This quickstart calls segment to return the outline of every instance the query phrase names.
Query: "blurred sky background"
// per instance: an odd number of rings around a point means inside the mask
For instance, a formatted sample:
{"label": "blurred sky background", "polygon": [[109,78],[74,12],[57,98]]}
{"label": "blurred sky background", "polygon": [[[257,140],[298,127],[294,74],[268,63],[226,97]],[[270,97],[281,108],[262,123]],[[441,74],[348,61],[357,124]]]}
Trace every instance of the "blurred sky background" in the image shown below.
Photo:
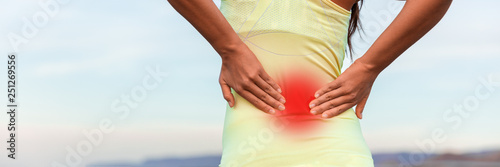
{"label": "blurred sky background", "polygon": [[[99,162],[139,162],[149,158],[158,158],[174,156],[190,156],[220,154],[225,105],[218,82],[221,59],[201,35],[170,6],[167,1],[70,0],[63,4],[58,2],[60,8],[45,23],[37,26],[38,31],[24,43],[19,45],[19,78],[18,147],[16,160],[6,159],[6,151],[0,151],[0,166],[49,166],[56,161],[64,164],[68,152],[67,147],[75,149],[80,142],[88,140],[81,131],[98,128],[100,120],[111,119],[114,131],[103,135],[103,142],[92,148],[88,155],[82,157],[81,165]],[[479,0],[475,1],[455,0],[445,18],[428,34],[399,58],[379,76],[374,85],[361,122],[365,139],[373,153],[404,151],[421,151],[417,143],[431,139],[434,129],[442,129],[447,138],[443,141],[436,143],[432,152],[450,152],[457,153],[500,148],[500,85],[485,90],[480,78],[487,80],[489,76],[500,83],[500,9],[500,0]],[[14,1],[0,0],[0,48],[2,76],[6,79],[7,53],[15,51],[9,41],[9,34],[13,33],[22,36],[23,27],[35,17],[43,21],[41,2],[53,2],[45,0]],[[364,41],[356,40],[357,58],[361,55],[396,15],[403,3],[388,0],[368,1],[363,8],[362,21],[365,27]],[[142,84],[143,78],[148,75],[147,67],[158,68],[168,74],[156,88],[147,92],[146,98],[122,120],[112,109],[113,103]],[[6,149],[8,115],[3,111],[0,115],[0,148]],[[476,107],[464,118],[458,113],[449,111],[456,105],[472,105]],[[477,98],[475,91],[481,86],[481,92],[490,94],[487,98],[478,100],[475,106],[471,99]],[[0,101],[8,103],[5,95],[6,82],[1,82],[2,94]],[[344,69],[350,64],[347,58]],[[458,120],[462,122],[453,129]],[[221,1],[214,1],[218,6]]]}

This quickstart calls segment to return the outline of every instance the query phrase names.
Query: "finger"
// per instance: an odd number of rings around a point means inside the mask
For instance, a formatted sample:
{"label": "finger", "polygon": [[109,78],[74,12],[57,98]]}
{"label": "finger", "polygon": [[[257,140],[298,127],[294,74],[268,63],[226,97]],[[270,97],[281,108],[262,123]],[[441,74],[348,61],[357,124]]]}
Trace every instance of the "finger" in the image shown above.
{"label": "finger", "polygon": [[257,108],[262,111],[268,113],[273,114],[277,113],[276,112],[275,108],[274,108],[256,96],[251,92],[246,90],[245,90],[241,92],[236,92],[239,94],[249,102]]}
{"label": "finger", "polygon": [[366,104],[367,100],[369,95],[368,95],[364,97],[357,105],[355,109],[356,110],[356,114],[359,119],[362,119],[362,113]]}
{"label": "finger", "polygon": [[344,112],[349,109],[355,105],[354,103],[345,103],[341,105],[328,110],[324,112],[321,116],[324,118],[330,118],[338,115]]}
{"label": "finger", "polygon": [[230,107],[233,107],[234,105],[234,100],[235,102],[233,94],[231,92],[231,88],[227,84],[226,82],[222,80],[220,84],[222,91],[224,99],[228,102]]}
{"label": "finger", "polygon": [[317,98],[324,94],[340,87],[341,86],[339,82],[336,80],[333,81],[329,83],[325,86],[321,88],[317,91],[316,91],[314,96],[316,97],[314,98]]}
{"label": "finger", "polygon": [[280,93],[282,93],[282,91],[279,85],[275,82],[274,81],[266,72],[263,72],[258,75],[273,88]]}
{"label": "finger", "polygon": [[329,92],[323,94],[317,98],[312,100],[309,104],[309,106],[312,110],[313,107],[322,105],[322,104],[331,100],[347,94],[344,90],[340,88],[341,89],[335,89]]}
{"label": "finger", "polygon": [[254,81],[259,88],[268,94],[276,100],[277,100],[282,103],[285,103],[285,98],[275,89],[267,82],[262,78],[259,77]]}
{"label": "finger", "polygon": [[322,113],[335,107],[339,106],[343,104],[353,102],[347,97],[349,96],[345,95],[343,96],[338,97],[336,98],[328,100],[330,101],[325,102],[318,106],[314,107],[311,109],[311,113],[314,115],[322,114]]}
{"label": "finger", "polygon": [[277,100],[275,99],[255,84],[250,84],[252,85],[247,85],[246,90],[253,94],[253,95],[261,100],[268,105],[276,109],[281,110],[281,111],[285,109],[284,105]]}

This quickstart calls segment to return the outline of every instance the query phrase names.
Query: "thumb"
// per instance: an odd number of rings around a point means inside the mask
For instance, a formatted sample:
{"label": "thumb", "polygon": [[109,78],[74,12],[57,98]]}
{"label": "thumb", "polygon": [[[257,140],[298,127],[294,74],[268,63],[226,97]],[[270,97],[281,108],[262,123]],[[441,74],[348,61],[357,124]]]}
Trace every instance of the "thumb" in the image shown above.
{"label": "thumb", "polygon": [[356,110],[356,114],[359,119],[362,119],[362,113],[366,104],[367,100],[369,95],[368,95],[364,97],[357,105],[355,109]]}
{"label": "thumb", "polygon": [[224,99],[228,102],[230,107],[233,107],[234,105],[234,97],[232,93],[231,94],[231,89],[228,84],[224,81],[222,80],[220,84],[222,91]]}

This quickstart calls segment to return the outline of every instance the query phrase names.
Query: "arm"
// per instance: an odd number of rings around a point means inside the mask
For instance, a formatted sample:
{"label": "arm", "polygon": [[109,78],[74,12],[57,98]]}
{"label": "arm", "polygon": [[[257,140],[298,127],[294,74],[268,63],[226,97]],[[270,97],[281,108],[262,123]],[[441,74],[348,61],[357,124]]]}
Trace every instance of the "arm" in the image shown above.
{"label": "arm", "polygon": [[379,73],[391,63],[400,55],[429,31],[438,23],[445,14],[451,4],[452,0],[407,0],[407,1],[403,9],[393,22],[381,35],[369,49],[365,55],[360,58],[360,61],[364,63],[371,70],[379,72]]}
{"label": "arm", "polygon": [[446,12],[451,4],[452,0],[408,0],[402,10],[395,19],[373,44],[363,56],[358,59],[335,80],[317,91],[317,98],[310,103],[313,114],[323,114],[322,117],[329,118],[335,116],[343,112],[357,104],[356,111],[357,117],[361,119],[363,110],[374,82],[379,73],[381,72],[406,50],[435,26],[439,22]]}
{"label": "arm", "polygon": [[233,51],[237,49],[237,47],[243,43],[214,3],[210,0],[168,0],[168,1],[176,11],[184,17],[212,46],[221,56],[228,56],[228,53]]}
{"label": "arm", "polygon": [[241,40],[214,3],[210,0],[168,0],[172,7],[186,19],[212,46],[222,58],[222,66],[219,81],[224,97],[232,108],[236,104],[230,88],[232,88],[240,95],[262,111],[274,113],[275,109],[284,110],[284,98],[280,93],[280,88],[264,70],[262,66],[256,57],[246,45]]}

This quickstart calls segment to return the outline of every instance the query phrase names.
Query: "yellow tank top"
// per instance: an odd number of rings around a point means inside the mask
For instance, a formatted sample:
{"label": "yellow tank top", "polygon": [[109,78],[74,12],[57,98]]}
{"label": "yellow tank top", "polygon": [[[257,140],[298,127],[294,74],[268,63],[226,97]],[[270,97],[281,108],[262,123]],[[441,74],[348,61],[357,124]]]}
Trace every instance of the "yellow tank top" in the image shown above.
{"label": "yellow tank top", "polygon": [[279,111],[274,115],[267,114],[257,108],[232,90],[235,100],[235,104],[232,108],[227,105],[223,133],[223,149],[222,158],[219,166],[224,167],[242,166],[249,167],[277,167],[281,166],[294,167],[324,166],[339,167],[373,167],[373,161],[369,150],[362,135],[358,119],[352,109],[330,119],[326,119],[311,114],[308,105],[313,98],[314,92],[340,75],[345,52],[350,13],[330,0],[222,0],[220,10],[241,39],[254,53],[266,71],[280,86],[286,101],[284,111]]}

